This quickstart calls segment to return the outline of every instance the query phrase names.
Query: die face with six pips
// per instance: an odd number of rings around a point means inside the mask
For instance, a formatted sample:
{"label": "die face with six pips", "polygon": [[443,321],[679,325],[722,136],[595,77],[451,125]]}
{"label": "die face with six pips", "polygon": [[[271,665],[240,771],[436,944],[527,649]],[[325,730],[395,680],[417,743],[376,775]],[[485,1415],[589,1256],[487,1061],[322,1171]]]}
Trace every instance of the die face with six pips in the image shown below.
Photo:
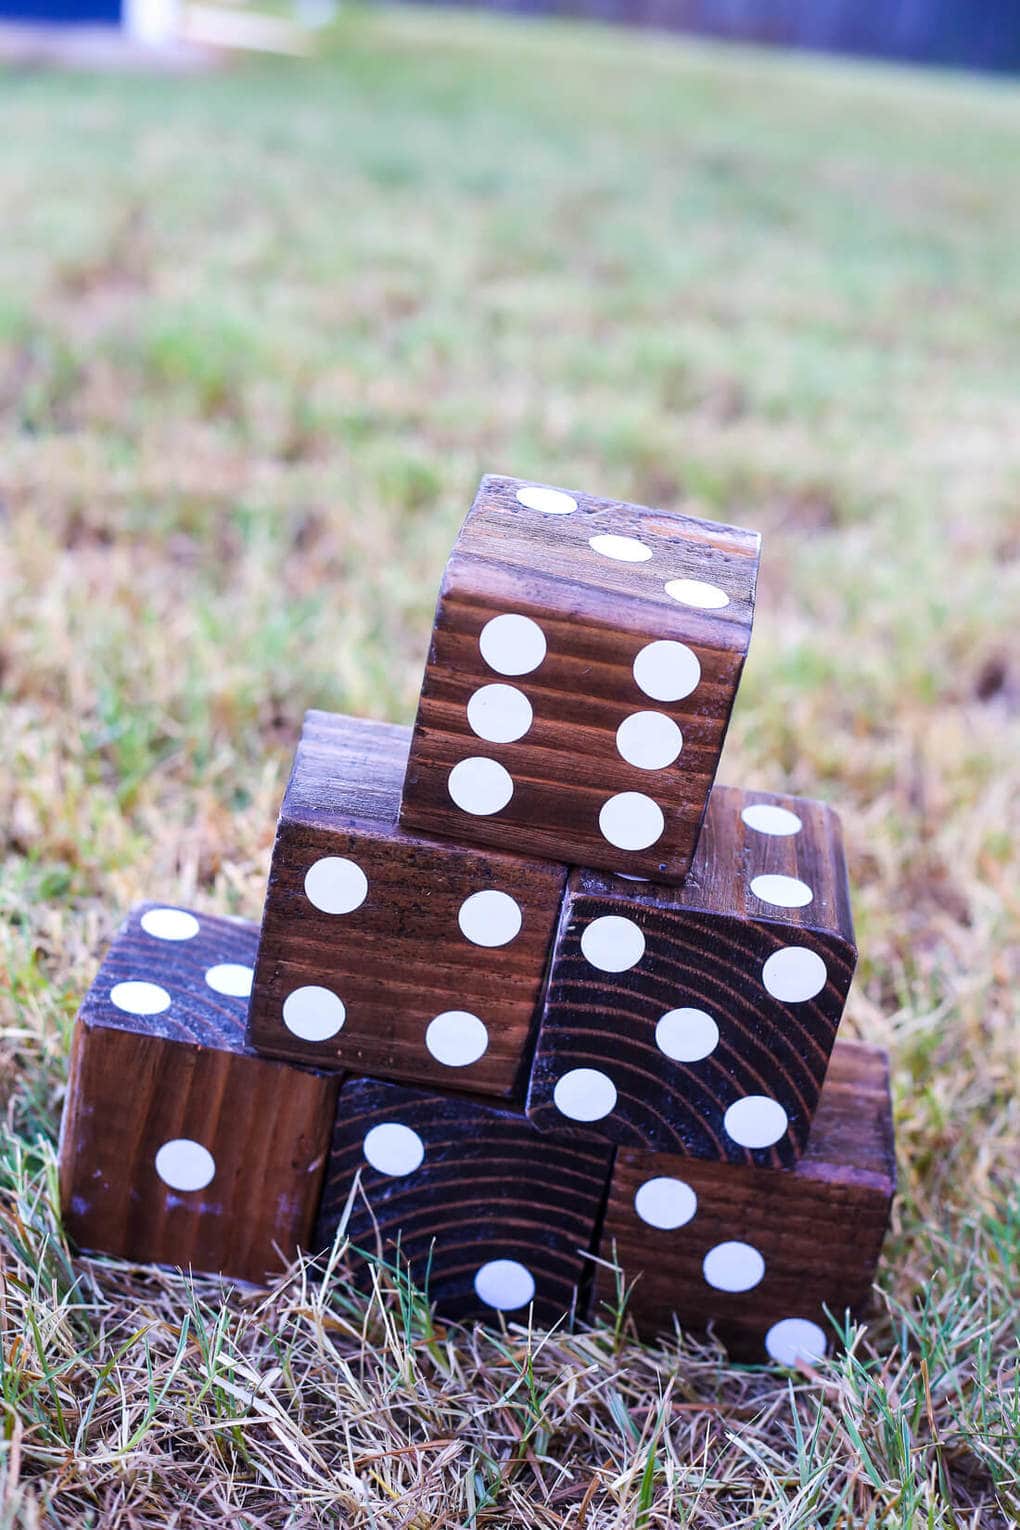
{"label": "die face with six pips", "polygon": [[400,811],[403,825],[461,840],[672,883],[681,881],[688,868],[727,727],[750,636],[759,553],[757,533],[504,478],[485,478],[458,540],[442,583]]}
{"label": "die face with six pips", "polygon": [[575,1123],[621,1144],[676,1154],[766,1165],[789,1164],[804,1149],[856,960],[839,821],[823,804],[717,786],[713,791],[690,877],[681,889],[643,885],[588,871],[574,871],[568,883],[531,1073],[528,1112],[539,1128],[553,1132]]}

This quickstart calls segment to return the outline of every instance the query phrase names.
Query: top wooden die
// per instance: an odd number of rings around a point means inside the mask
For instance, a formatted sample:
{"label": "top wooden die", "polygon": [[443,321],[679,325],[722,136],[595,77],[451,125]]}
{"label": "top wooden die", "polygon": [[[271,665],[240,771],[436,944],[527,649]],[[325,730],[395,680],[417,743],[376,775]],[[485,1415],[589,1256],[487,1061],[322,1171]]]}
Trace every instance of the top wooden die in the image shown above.
{"label": "top wooden die", "polygon": [[749,643],[761,538],[755,532],[499,477],[486,477],[458,538],[441,587],[402,799],[402,824],[469,842],[672,883],[682,882],[690,863]]}

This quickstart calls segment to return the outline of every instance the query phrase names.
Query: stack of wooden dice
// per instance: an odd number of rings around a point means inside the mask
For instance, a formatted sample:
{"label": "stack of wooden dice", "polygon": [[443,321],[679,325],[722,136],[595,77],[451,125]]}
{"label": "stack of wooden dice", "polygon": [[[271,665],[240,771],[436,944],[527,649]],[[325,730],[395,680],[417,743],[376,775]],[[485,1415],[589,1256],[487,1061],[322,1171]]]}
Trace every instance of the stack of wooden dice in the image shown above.
{"label": "stack of wooden dice", "polygon": [[893,1194],[894,1158],[886,1058],[879,1050],[835,1040],[856,958],[839,821],[817,802],[712,785],[750,635],[760,539],[740,529],[500,477],[485,478],[445,570],[415,729],[316,712],[307,716],[279,821],[261,929],[152,903],[135,910],[112,946],[78,1019],[61,1142],[61,1193],[67,1229],[82,1248],[260,1281],[302,1249],[319,1253],[344,1233],[360,1270],[360,1250],[402,1262],[447,1317],[556,1321],[630,1287],[629,1310],[640,1328],[711,1327],[737,1357],[792,1362],[819,1356],[868,1297]]}

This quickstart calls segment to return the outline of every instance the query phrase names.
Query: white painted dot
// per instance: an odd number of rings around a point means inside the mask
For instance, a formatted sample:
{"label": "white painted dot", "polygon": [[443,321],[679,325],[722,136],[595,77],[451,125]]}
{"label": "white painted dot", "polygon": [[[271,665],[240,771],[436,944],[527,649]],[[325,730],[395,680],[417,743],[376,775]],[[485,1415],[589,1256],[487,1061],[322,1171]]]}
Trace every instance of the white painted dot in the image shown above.
{"label": "white painted dot", "polygon": [[282,1008],[282,1018],[287,1029],[298,1038],[310,1042],[319,1042],[330,1038],[342,1030],[346,1017],[346,1008],[339,996],[328,988],[317,985],[306,985],[293,990],[284,1001]]}
{"label": "white painted dot", "polygon": [[817,953],[804,946],[787,946],[773,953],[763,964],[762,981],[768,993],[781,1002],[804,1002],[816,996],[826,985],[827,971],[824,961]]}
{"label": "white painted dot", "polygon": [[171,1140],[163,1144],[155,1155],[155,1166],[157,1174],[172,1189],[183,1192],[201,1190],[211,1182],[216,1172],[215,1159],[206,1148],[193,1139],[181,1138]]}
{"label": "white painted dot", "polygon": [[192,914],[183,910],[167,907],[148,909],[141,917],[140,924],[144,932],[155,938],[170,941],[183,941],[191,939],[199,933],[199,920]]}
{"label": "white painted dot", "polygon": [[529,1304],[534,1298],[536,1287],[534,1278],[526,1266],[518,1261],[509,1259],[498,1259],[486,1263],[479,1268],[474,1279],[475,1292],[482,1302],[498,1310],[515,1310]]}
{"label": "white painted dot", "polygon": [[564,491],[535,485],[519,488],[515,496],[518,502],[525,507],[542,513],[560,515],[573,513],[577,508],[577,501]]}
{"label": "white painted dot", "polygon": [[720,1243],[708,1251],[703,1262],[703,1272],[706,1282],[715,1289],[735,1293],[747,1291],[758,1285],[765,1274],[765,1262],[759,1251],[747,1243],[735,1240]]}
{"label": "white painted dot", "polygon": [[689,1223],[697,1211],[697,1197],[690,1185],[680,1179],[664,1176],[647,1180],[637,1190],[634,1201],[635,1209],[639,1218],[652,1227],[663,1230],[673,1230]]}
{"label": "white painted dot", "polygon": [[577,1068],[563,1075],[556,1083],[553,1096],[557,1109],[569,1119],[586,1122],[602,1119],[614,1109],[617,1101],[617,1091],[611,1079],[599,1070],[588,1068]]}
{"label": "white painted dot", "polygon": [[724,1128],[733,1141],[749,1149],[765,1148],[774,1144],[784,1135],[788,1127],[788,1117],[786,1111],[776,1100],[764,1095],[751,1095],[738,1100],[731,1104],[725,1113],[723,1122]]}
{"label": "white painted dot", "polygon": [[664,586],[665,592],[679,603],[698,609],[721,609],[729,604],[729,596],[719,587],[710,583],[691,579],[677,579],[667,582]]}
{"label": "white painted dot", "polygon": [[719,1029],[715,1020],[707,1013],[697,1008],[683,1007],[664,1013],[657,1023],[655,1037],[657,1046],[666,1056],[675,1061],[688,1063],[700,1061],[712,1053],[719,1041]]}
{"label": "white painted dot", "polygon": [[425,1148],[422,1139],[412,1128],[398,1122],[386,1122],[371,1128],[364,1138],[363,1145],[364,1156],[372,1168],[385,1175],[393,1177],[406,1175],[415,1172],[424,1160]]}
{"label": "white painted dot", "polygon": [[765,1337],[766,1350],[771,1359],[783,1366],[794,1368],[801,1361],[811,1362],[824,1358],[828,1347],[825,1333],[817,1323],[804,1318],[791,1317],[780,1320],[771,1326]]}
{"label": "white painted dot", "polygon": [[600,970],[608,972],[621,972],[635,966],[643,957],[645,950],[645,936],[639,925],[629,918],[616,915],[605,915],[592,920],[583,931],[580,942],[582,952],[589,964]]}
{"label": "white painted dot", "polygon": [[437,1015],[428,1025],[425,1038],[427,1050],[439,1062],[446,1066],[455,1068],[467,1066],[479,1060],[488,1048],[488,1033],[485,1025],[477,1016],[465,1011],[452,1010]]}
{"label": "white painted dot", "polygon": [[664,830],[665,822],[662,810],[652,798],[637,792],[622,792],[608,799],[599,813],[599,827],[604,838],[616,848],[629,851],[645,849],[657,842]]}
{"label": "white painted dot", "polygon": [[507,770],[496,761],[483,757],[471,757],[461,761],[451,770],[448,780],[448,788],[451,799],[462,810],[476,816],[487,816],[502,810],[512,798],[514,787],[512,778]]}
{"label": "white painted dot", "polygon": [[463,935],[474,944],[485,947],[501,947],[515,939],[522,926],[522,912],[516,900],[507,893],[493,889],[486,889],[470,895],[462,904],[458,914],[458,924]]}
{"label": "white painted dot", "polygon": [[254,973],[250,966],[232,963],[216,964],[205,972],[205,980],[208,986],[216,992],[225,996],[244,998],[250,996]]}
{"label": "white painted dot", "polygon": [[654,711],[644,711],[631,714],[618,726],[615,743],[622,758],[635,767],[648,770],[662,769],[674,763],[683,748],[683,735],[677,724],[665,714]]}
{"label": "white painted dot", "polygon": [[636,563],[648,561],[653,557],[652,550],[637,539],[625,536],[607,534],[589,538],[589,545],[598,554],[617,561]]}
{"label": "white painted dot", "polygon": [[480,652],[487,665],[499,674],[515,676],[531,673],[540,665],[546,656],[546,639],[541,627],[532,619],[519,614],[505,613],[490,619],[482,629],[479,639]]}
{"label": "white painted dot", "polygon": [[139,1016],[157,1015],[168,1009],[171,1004],[171,996],[163,987],[148,981],[125,981],[114,985],[110,992],[110,1000],[119,1010]]}
{"label": "white painted dot", "polygon": [[475,734],[486,741],[500,743],[514,742],[524,736],[532,726],[533,710],[528,698],[516,687],[500,683],[494,683],[482,687],[473,693],[467,704],[467,717],[469,725]]}
{"label": "white painted dot", "polygon": [[776,805],[765,803],[749,804],[742,810],[741,817],[744,824],[759,833],[777,836],[788,836],[798,833],[802,827],[802,822],[796,813]]}
{"label": "white painted dot", "polygon": [[753,895],[763,901],[779,907],[789,908],[804,907],[813,900],[813,890],[805,883],[797,878],[776,874],[755,876],[750,883],[750,889]]}
{"label": "white painted dot", "polygon": [[634,660],[633,673],[638,687],[652,699],[667,702],[677,701],[691,694],[701,680],[701,666],[696,654],[685,644],[672,640],[656,640],[642,647]]}
{"label": "white painted dot", "polygon": [[317,860],[309,869],[304,880],[304,890],[310,902],[323,912],[338,915],[352,912],[364,902],[368,892],[368,880],[360,866],[351,859],[331,856]]}

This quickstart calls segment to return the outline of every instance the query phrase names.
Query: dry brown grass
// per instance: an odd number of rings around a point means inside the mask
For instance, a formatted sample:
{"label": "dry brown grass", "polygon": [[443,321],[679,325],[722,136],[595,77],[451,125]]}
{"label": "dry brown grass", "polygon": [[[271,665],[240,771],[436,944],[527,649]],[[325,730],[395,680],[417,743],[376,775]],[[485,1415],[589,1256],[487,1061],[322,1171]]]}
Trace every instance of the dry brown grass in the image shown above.
{"label": "dry brown grass", "polygon": [[[1015,347],[1020,311],[1020,103],[1013,88],[769,59],[556,27],[506,26],[427,12],[349,18],[324,62],[187,82],[0,77],[0,359],[4,908],[1,1091],[9,1132],[1,1158],[2,1526],[652,1527],[1000,1527],[1020,1516],[1016,1360],[1017,819],[1020,743],[1020,409]],[[757,525],[766,535],[761,616],[721,778],[826,796],[845,815],[863,959],[846,1029],[892,1049],[902,1185],[873,1319],[845,1356],[804,1377],[736,1369],[685,1337],[639,1346],[619,1311],[577,1335],[433,1331],[425,1303],[384,1271],[372,1302],[298,1271],[269,1296],[68,1255],[54,1213],[53,1155],[69,1025],[105,939],[130,901],[148,895],[257,918],[277,803],[301,711],[311,704],[405,719],[411,714],[439,570],[480,471],[517,472]]]}

